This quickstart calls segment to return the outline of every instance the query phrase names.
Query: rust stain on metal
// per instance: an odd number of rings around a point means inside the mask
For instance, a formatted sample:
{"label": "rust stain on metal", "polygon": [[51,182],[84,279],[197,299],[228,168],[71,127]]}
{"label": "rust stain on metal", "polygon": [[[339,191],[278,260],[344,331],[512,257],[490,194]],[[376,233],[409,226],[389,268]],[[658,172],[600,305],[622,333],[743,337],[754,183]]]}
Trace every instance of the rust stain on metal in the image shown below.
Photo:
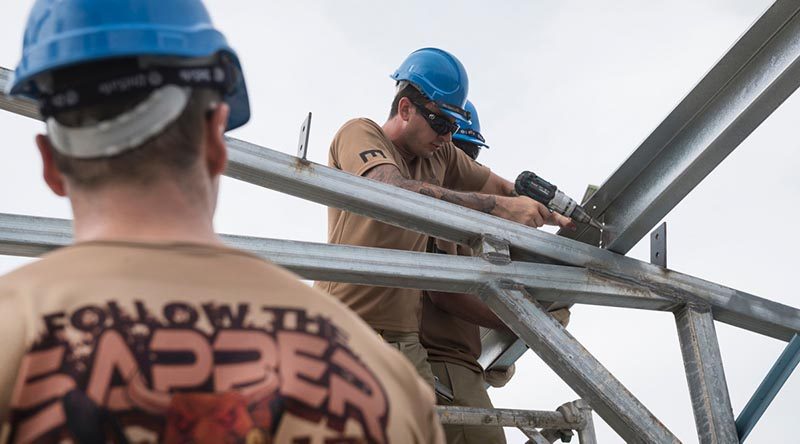
{"label": "rust stain on metal", "polygon": [[312,169],[312,162],[306,159],[302,159],[302,158],[298,157],[294,158],[294,167],[295,171],[299,172],[306,171],[311,171]]}

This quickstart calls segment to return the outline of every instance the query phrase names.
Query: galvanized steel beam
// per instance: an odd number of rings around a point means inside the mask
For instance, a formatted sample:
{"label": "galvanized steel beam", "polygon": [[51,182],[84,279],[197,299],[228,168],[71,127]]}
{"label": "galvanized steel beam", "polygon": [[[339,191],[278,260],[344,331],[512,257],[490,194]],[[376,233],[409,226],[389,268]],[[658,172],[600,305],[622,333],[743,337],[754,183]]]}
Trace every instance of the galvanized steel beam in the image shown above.
{"label": "galvanized steel beam", "polygon": [[[562,301],[658,310],[670,310],[673,304],[671,300],[657,296],[647,288],[594,276],[588,270],[573,267],[517,262],[497,266],[479,258],[451,256],[374,248],[348,246],[231,235],[222,235],[224,242],[230,246],[249,251],[297,273],[306,279],[323,280],[476,294],[485,283],[497,279],[514,280],[537,294],[546,295],[556,301]],[[0,254],[34,257],[71,242],[71,224],[69,220],[5,214],[0,214]]]}
{"label": "galvanized steel beam", "polygon": [[[586,209],[610,227],[602,233],[604,248],[624,254],[649,232],[655,225],[719,164],[788,97],[800,86],[800,6],[796,0],[778,0],[753,25],[669,115],[587,202]],[[562,235],[596,245],[601,241],[597,230],[584,228],[576,233],[563,231]]]}
{"label": "galvanized steel beam", "polygon": [[533,351],[583,399],[626,441],[637,443],[675,443],[680,442],[669,430],[574,338],[553,318],[544,311],[528,294],[512,283],[492,282],[485,289],[482,295],[489,306],[515,334],[527,343]]}
{"label": "galvanized steel beam", "polygon": [[[664,270],[651,264],[538,230],[393,186],[356,176],[250,143],[228,137],[229,165],[226,175],[254,184],[323,204],[339,208],[439,238],[477,247],[486,233],[505,240],[511,247],[511,259],[539,258],[557,263],[588,268],[594,276],[611,278],[639,284],[666,298],[674,300],[675,306],[698,298],[713,306],[716,320],[787,341],[800,329],[800,310],[680,273]],[[4,86],[0,77],[0,89]]]}
{"label": "galvanized steel beam", "polygon": [[698,436],[701,443],[716,444],[734,443],[738,441],[734,418],[712,315],[709,306],[695,306],[687,304],[675,313],[676,323],[683,360],[691,398]]}

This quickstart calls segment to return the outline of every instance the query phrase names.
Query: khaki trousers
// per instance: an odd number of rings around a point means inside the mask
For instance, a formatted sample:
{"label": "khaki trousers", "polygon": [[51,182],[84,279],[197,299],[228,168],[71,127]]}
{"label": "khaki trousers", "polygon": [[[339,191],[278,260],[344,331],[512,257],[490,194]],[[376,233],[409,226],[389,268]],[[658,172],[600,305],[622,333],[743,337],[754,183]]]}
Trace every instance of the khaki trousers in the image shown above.
{"label": "khaki trousers", "polygon": [[[437,404],[446,405],[486,408],[494,408],[486,390],[483,375],[467,367],[447,362],[439,362],[435,361],[430,363],[433,374],[439,381],[450,389],[454,397],[452,402],[437,395]],[[502,427],[465,426],[458,425],[443,425],[448,444],[507,444]]]}
{"label": "khaki trousers", "polygon": [[381,337],[390,345],[399,350],[412,364],[420,375],[428,384],[432,389],[434,386],[434,377],[428,359],[427,351],[421,344],[417,333],[391,331],[392,330],[376,330]]}

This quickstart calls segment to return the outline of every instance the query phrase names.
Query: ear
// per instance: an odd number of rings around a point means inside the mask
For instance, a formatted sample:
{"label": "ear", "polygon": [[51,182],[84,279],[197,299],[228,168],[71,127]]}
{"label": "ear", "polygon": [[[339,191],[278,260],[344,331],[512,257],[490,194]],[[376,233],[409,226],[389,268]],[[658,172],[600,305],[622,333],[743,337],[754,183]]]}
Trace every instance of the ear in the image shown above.
{"label": "ear", "polygon": [[63,176],[56,166],[53,156],[53,148],[49,139],[46,135],[40,134],[36,136],[35,140],[41,156],[43,165],[43,177],[49,188],[57,195],[62,197],[67,195],[65,182]]}
{"label": "ear", "polygon": [[402,120],[407,122],[410,118],[412,114],[414,107],[411,101],[408,97],[402,97],[398,103],[398,115]]}
{"label": "ear", "polygon": [[208,171],[210,177],[215,178],[222,175],[227,165],[227,149],[224,136],[230,110],[229,106],[222,101],[213,111],[211,115],[207,120],[206,131],[206,143],[205,158]]}

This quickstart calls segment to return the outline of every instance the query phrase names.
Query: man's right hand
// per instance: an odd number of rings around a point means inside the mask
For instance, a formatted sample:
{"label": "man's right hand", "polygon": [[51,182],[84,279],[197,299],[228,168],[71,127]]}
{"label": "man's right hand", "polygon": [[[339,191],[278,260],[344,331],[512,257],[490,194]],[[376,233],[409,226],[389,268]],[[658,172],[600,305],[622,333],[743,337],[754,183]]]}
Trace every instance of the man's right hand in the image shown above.
{"label": "man's right hand", "polygon": [[544,225],[546,221],[550,220],[552,216],[550,211],[547,207],[536,201],[526,196],[506,197],[500,196],[496,196],[496,206],[492,214],[499,217],[533,227],[538,228]]}

